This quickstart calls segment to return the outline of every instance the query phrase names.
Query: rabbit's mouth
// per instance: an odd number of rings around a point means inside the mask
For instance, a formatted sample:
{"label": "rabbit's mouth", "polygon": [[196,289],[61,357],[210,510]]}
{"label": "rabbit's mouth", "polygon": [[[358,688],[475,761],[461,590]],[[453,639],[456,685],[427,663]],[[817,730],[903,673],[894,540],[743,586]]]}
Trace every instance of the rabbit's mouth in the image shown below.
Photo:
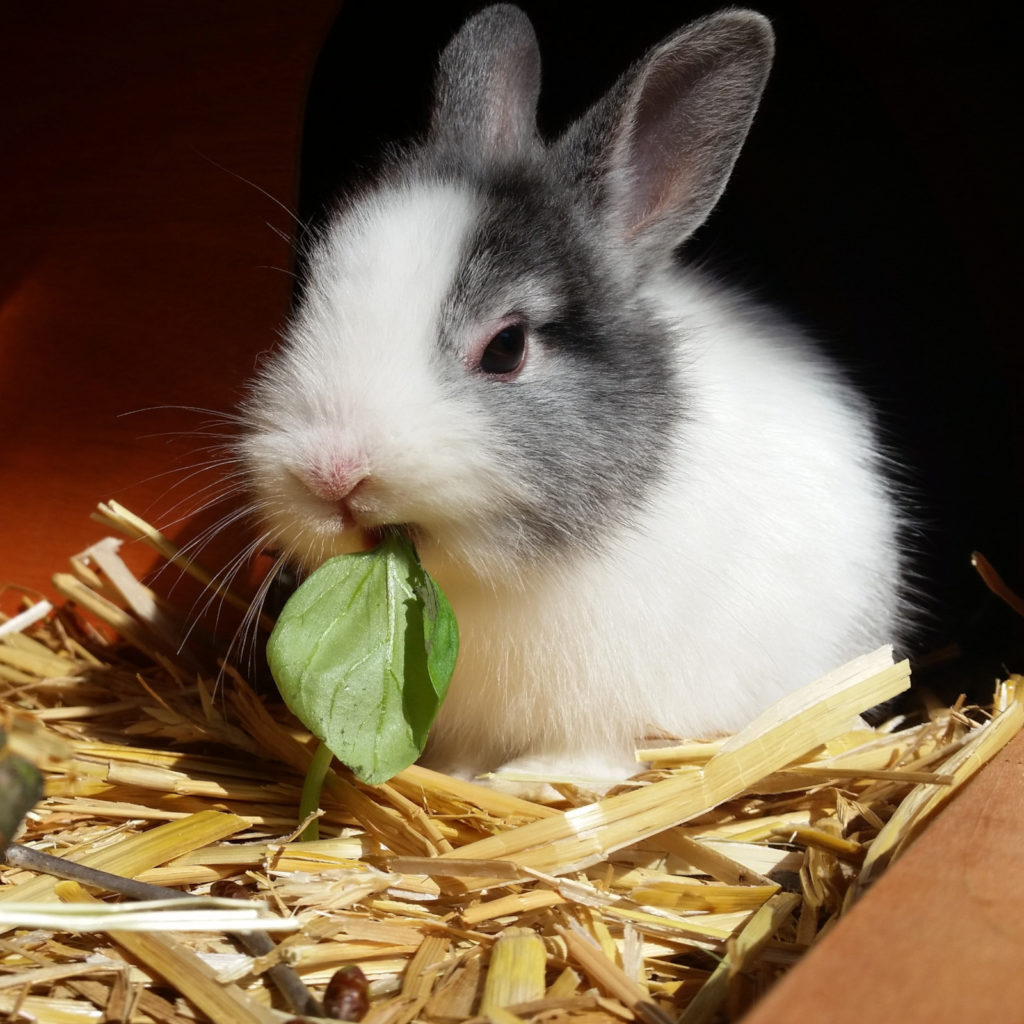
{"label": "rabbit's mouth", "polygon": [[389,537],[397,535],[403,536],[414,542],[414,530],[407,524],[395,524],[368,528],[363,531],[372,548],[376,547]]}
{"label": "rabbit's mouth", "polygon": [[345,530],[344,542],[337,541],[333,544],[320,544],[315,557],[293,544],[286,547],[264,547],[259,554],[268,558],[278,567],[276,574],[292,581],[291,589],[330,559],[342,555],[370,551],[376,548],[389,537],[398,534],[406,536],[415,547],[416,541],[416,529],[404,524]]}

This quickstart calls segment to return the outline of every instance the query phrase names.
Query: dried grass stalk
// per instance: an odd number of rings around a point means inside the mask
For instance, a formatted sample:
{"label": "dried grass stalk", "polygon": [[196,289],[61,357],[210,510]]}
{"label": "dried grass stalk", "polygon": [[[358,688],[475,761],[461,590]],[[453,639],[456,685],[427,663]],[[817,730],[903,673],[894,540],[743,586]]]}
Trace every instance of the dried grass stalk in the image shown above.
{"label": "dried grass stalk", "polygon": [[540,999],[545,994],[545,978],[547,954],[542,939],[530,928],[508,928],[503,931],[493,946],[479,1010],[480,1015],[489,1016],[496,1010]]}

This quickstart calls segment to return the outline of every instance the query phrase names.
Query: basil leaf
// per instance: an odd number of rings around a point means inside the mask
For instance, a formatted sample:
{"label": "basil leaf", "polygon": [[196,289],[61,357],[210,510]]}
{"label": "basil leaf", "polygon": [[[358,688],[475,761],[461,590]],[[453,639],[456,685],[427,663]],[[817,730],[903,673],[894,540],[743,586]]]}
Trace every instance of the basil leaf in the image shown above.
{"label": "basil leaf", "polygon": [[268,641],[267,656],[273,676],[289,709],[344,763],[364,782],[376,784],[386,781],[418,758],[448,687],[457,656],[458,636],[454,615],[447,599],[423,568],[410,541],[395,534],[372,551],[342,555],[328,561],[307,578],[287,602]]}
{"label": "basil leaf", "polygon": [[23,819],[43,797],[43,783],[38,770],[31,762],[7,749],[6,733],[0,728],[0,852],[13,840]]}

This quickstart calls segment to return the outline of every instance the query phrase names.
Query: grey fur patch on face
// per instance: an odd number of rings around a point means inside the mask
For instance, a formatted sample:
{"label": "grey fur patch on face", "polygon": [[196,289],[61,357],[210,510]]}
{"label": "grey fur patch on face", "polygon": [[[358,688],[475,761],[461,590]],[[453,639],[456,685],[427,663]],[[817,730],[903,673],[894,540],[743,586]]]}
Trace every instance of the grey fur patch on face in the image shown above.
{"label": "grey fur patch on face", "polygon": [[[442,309],[439,345],[452,355],[458,347],[454,340],[467,326],[510,317],[525,325],[529,341],[528,370],[510,380],[469,370],[501,455],[528,484],[511,512],[524,542],[542,551],[588,545],[608,531],[633,521],[665,470],[676,423],[683,412],[678,362],[669,333],[638,296],[621,257],[601,244],[601,226],[589,222],[594,213],[571,203],[570,192],[537,166],[521,165],[478,176],[483,213]],[[451,372],[468,370],[445,361]]]}

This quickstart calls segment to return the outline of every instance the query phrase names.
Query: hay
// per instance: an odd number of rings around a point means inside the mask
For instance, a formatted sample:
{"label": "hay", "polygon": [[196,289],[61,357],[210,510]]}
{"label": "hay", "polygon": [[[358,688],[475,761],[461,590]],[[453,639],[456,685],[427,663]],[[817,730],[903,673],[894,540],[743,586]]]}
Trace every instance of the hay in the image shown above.
{"label": "hay", "polygon": [[[28,817],[0,881],[0,1011],[13,1021],[268,1022],[315,1011],[302,986],[319,998],[338,969],[357,964],[370,981],[367,1024],[454,1024],[465,1021],[603,1024],[734,1019],[831,927],[951,794],[1019,730],[1024,719],[1016,678],[1000,685],[991,711],[953,707],[910,729],[872,729],[856,722],[858,713],[906,688],[909,670],[882,651],[858,660],[799,692],[732,738],[641,751],[652,768],[599,802],[576,785],[552,779],[564,801],[548,807],[413,766],[384,786],[367,787],[339,767],[324,786],[318,842],[299,842],[298,795],[316,743],[281,707],[256,695],[240,671],[216,669],[218,645],[130,575],[109,538],[78,558],[54,581],[68,602],[0,625],[0,705],[7,755],[28,758],[45,774],[45,796]],[[76,874],[69,862],[155,886],[255,901],[247,924],[221,900],[144,908],[149,915],[165,913],[171,931],[131,930],[132,903],[123,900],[110,924],[96,918],[97,898],[109,904],[119,880],[96,874],[62,882],[48,871]],[[211,583],[156,531],[121,508],[101,506],[103,522],[149,544],[167,560]],[[64,866],[32,861],[34,850],[64,858]]]}

